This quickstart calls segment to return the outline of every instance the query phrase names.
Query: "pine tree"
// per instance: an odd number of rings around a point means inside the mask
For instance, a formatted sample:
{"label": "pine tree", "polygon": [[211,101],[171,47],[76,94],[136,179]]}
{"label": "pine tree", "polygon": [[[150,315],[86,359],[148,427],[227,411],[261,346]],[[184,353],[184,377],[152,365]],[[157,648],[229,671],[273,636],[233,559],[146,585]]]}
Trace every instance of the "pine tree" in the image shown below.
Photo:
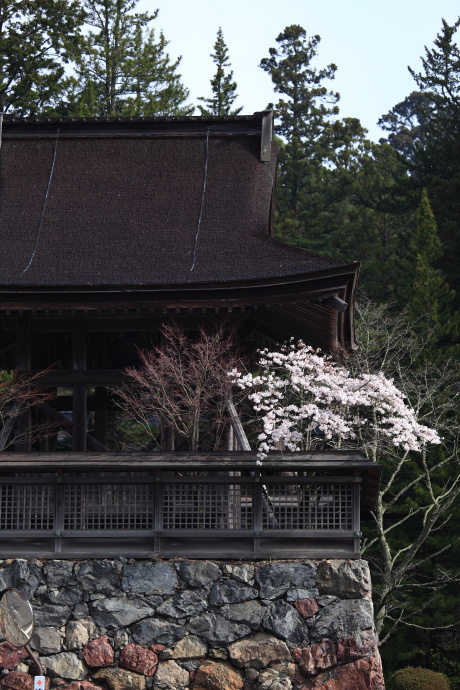
{"label": "pine tree", "polygon": [[83,14],[78,0],[1,0],[0,5],[0,118],[2,113],[13,113],[19,116],[36,116],[50,102],[60,90],[64,69],[63,62],[70,60],[70,53],[78,40],[80,26],[83,20]]}
{"label": "pine tree", "polygon": [[[320,36],[307,37],[306,31],[297,24],[286,28],[277,38],[278,47],[269,49],[269,57],[261,60],[260,67],[271,75],[275,91],[285,96],[274,105],[277,117],[274,131],[283,138],[280,154],[280,170],[277,201],[277,231],[285,238],[308,249],[323,250],[325,241],[324,229],[329,217],[337,217],[337,204],[342,204],[349,194],[356,170],[356,163],[364,143],[364,131],[357,119],[337,120],[339,94],[327,89],[323,82],[334,78],[337,67],[333,64],[318,70],[312,64],[316,58]],[[334,243],[334,239],[329,234],[329,249]]]}
{"label": "pine tree", "polygon": [[214,46],[214,53],[210,54],[217,67],[216,73],[210,83],[214,95],[210,98],[199,97],[198,99],[206,104],[205,106],[198,105],[201,115],[206,116],[212,115],[221,116],[233,116],[237,115],[241,112],[242,107],[232,110],[232,106],[237,97],[236,91],[237,85],[233,78],[233,71],[226,72],[225,68],[231,67],[230,66],[227,44],[226,46],[221,26],[217,33],[217,37]]}
{"label": "pine tree", "polygon": [[69,79],[65,96],[58,109],[63,114],[104,116],[123,115],[133,116],[142,115],[176,115],[189,114],[194,109],[183,104],[190,93],[181,83],[177,70],[181,57],[171,63],[166,47],[168,43],[161,32],[158,41],[153,29],[149,28],[150,23],[156,18],[158,11],[152,14],[133,12],[138,0],[85,0],[86,23],[91,29],[81,40],[79,51],[75,54],[76,76]]}

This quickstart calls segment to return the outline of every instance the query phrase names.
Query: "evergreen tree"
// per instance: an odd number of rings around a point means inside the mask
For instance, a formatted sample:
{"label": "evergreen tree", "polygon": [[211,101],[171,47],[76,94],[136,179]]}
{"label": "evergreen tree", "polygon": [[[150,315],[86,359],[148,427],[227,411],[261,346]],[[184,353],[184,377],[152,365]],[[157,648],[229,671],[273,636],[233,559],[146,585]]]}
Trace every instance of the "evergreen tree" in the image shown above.
{"label": "evergreen tree", "polygon": [[78,41],[79,27],[84,19],[78,0],[1,0],[0,5],[0,115],[7,112],[22,116],[35,116],[54,98],[61,88],[60,83],[64,73],[63,62],[69,61],[69,53]]}
{"label": "evergreen tree", "polygon": [[[457,294],[457,309],[460,304],[460,272],[458,262],[460,250],[460,132],[460,50],[455,38],[460,25],[460,19],[452,25],[443,20],[442,28],[435,39],[433,49],[425,48],[425,55],[422,59],[422,69],[419,73],[409,68],[420,92],[419,97],[414,98],[414,94],[396,107],[380,120],[390,132],[389,141],[402,155],[410,172],[410,185],[421,194],[422,188],[426,188],[444,250],[443,256],[438,261],[438,267],[442,268],[449,283]],[[404,117],[404,103],[406,104],[405,115],[410,117],[409,123]]]}
{"label": "evergreen tree", "polygon": [[149,28],[150,23],[156,18],[158,11],[153,14],[133,12],[138,0],[85,0],[86,24],[91,28],[82,39],[78,51],[75,55],[76,75],[68,80],[66,94],[57,109],[64,114],[104,116],[123,115],[179,115],[191,113],[192,107],[183,105],[190,92],[182,85],[177,69],[181,58],[172,63],[166,50],[167,42],[162,32],[157,41],[153,29]]}
{"label": "evergreen tree", "polygon": [[210,98],[199,97],[198,100],[204,102],[205,106],[198,105],[201,115],[206,116],[212,115],[221,116],[232,116],[237,115],[241,112],[242,107],[232,110],[232,106],[237,97],[236,91],[237,85],[233,78],[233,71],[226,72],[225,68],[231,67],[230,66],[227,44],[226,46],[221,26],[217,33],[217,37],[214,46],[214,53],[210,54],[217,67],[216,73],[211,81],[211,85],[213,96]]}
{"label": "evergreen tree", "polygon": [[427,136],[427,126],[432,114],[433,104],[431,94],[420,91],[413,91],[410,95],[391,109],[387,114],[382,116],[378,122],[382,129],[389,131],[388,143],[404,157],[409,162],[413,162],[413,151],[425,144]]}
{"label": "evergreen tree", "polygon": [[443,253],[443,248],[437,232],[436,222],[430,204],[426,190],[423,190],[421,201],[416,215],[414,232],[409,243],[410,255],[405,264],[408,285],[402,290],[402,298],[405,303],[408,316],[414,324],[414,328],[421,327],[425,333],[432,333],[429,341],[433,349],[433,360],[443,359],[447,356],[460,355],[459,346],[453,347],[453,343],[458,342],[459,332],[459,314],[453,310],[452,305],[454,294],[450,289],[441,270],[435,265]]}
{"label": "evergreen tree", "polygon": [[337,120],[339,94],[328,90],[324,84],[326,80],[333,79],[337,68],[333,63],[318,71],[312,64],[317,56],[317,48],[320,41],[320,36],[307,37],[306,31],[296,24],[286,28],[277,38],[278,47],[269,49],[270,56],[261,60],[260,67],[271,76],[275,91],[284,95],[275,105],[277,117],[275,130],[283,139],[280,154],[280,171],[277,202],[277,229],[279,234],[293,242],[306,248],[316,250],[332,248],[334,241],[330,236],[325,248],[324,225],[328,216],[334,215],[349,193],[356,170],[356,163],[364,146],[364,131],[356,119]]}

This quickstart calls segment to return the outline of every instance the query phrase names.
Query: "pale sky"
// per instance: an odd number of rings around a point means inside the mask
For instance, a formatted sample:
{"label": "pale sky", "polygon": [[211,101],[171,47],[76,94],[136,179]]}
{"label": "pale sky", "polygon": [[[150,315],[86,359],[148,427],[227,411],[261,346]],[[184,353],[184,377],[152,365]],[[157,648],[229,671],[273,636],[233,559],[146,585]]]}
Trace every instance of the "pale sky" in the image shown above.
{"label": "pale sky", "polygon": [[223,31],[238,88],[239,99],[234,105],[243,106],[243,115],[264,109],[269,102],[276,102],[277,96],[273,94],[270,77],[258,66],[261,59],[268,55],[268,48],[276,45],[276,38],[287,25],[299,24],[311,35],[321,35],[316,67],[321,68],[333,62],[338,68],[332,88],[341,94],[340,113],[341,117],[358,117],[368,130],[370,139],[378,140],[383,134],[376,123],[379,117],[401,101],[416,87],[407,69],[408,65],[417,70],[421,67],[420,59],[425,45],[431,47],[444,19],[452,25],[460,14],[460,3],[456,0],[333,0],[309,2],[301,0],[141,0],[135,8],[139,11],[160,9],[158,17],[152,26],[158,30],[162,29],[169,44],[168,49],[171,59],[182,55],[181,72],[184,84],[191,90],[190,102],[197,104],[197,96],[211,96],[209,82],[216,69],[210,57],[219,25]]}

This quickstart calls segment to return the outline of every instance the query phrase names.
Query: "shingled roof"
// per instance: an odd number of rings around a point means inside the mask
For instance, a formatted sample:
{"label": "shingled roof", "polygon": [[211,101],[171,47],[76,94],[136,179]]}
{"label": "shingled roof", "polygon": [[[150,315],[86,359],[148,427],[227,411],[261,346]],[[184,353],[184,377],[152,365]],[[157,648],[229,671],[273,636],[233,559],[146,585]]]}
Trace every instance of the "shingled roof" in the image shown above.
{"label": "shingled roof", "polygon": [[[354,347],[354,298],[358,269],[357,262],[340,262],[286,245],[273,238],[274,202],[277,151],[272,142],[272,112],[266,111],[252,115],[227,118],[166,118],[4,119],[0,160],[0,310],[7,315],[89,314],[164,313],[250,310],[259,328],[282,341],[292,335],[334,352]],[[330,298],[339,297],[339,305],[330,306]]]}
{"label": "shingled roof", "polygon": [[252,280],[316,272],[333,268],[341,263],[285,245],[273,239],[272,201],[276,174],[276,148],[261,161],[261,132],[265,112],[248,117],[211,119],[193,118],[170,120],[29,120],[5,119],[1,152],[0,191],[0,286],[85,286],[170,285]]}

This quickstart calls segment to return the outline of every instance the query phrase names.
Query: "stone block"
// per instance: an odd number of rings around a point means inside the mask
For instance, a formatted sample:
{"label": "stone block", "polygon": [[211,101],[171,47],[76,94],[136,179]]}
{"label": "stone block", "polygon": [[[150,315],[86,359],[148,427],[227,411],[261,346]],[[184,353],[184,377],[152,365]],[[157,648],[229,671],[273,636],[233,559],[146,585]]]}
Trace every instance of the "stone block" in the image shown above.
{"label": "stone block", "polygon": [[62,650],[63,636],[59,629],[53,627],[35,627],[34,634],[31,640],[32,647],[42,654],[54,654],[59,652]]}
{"label": "stone block", "polygon": [[46,577],[47,584],[49,588],[55,588],[68,586],[70,581],[73,579],[73,565],[72,561],[58,560],[47,560],[44,565],[44,573]]}
{"label": "stone block", "polygon": [[187,562],[185,561],[180,563],[178,569],[180,577],[185,581],[185,583],[193,587],[203,587],[216,581],[222,576],[222,571],[215,563],[208,561],[195,561]]}
{"label": "stone block", "polygon": [[88,670],[85,664],[79,659],[77,655],[71,652],[63,652],[55,655],[42,658],[42,663],[45,668],[45,675],[73,680],[84,680]]}
{"label": "stone block", "polygon": [[310,618],[316,614],[320,609],[320,607],[314,598],[310,598],[306,599],[301,599],[293,602],[294,606],[302,617],[302,618],[306,619]]}
{"label": "stone block", "polygon": [[385,686],[379,657],[366,657],[350,663],[338,666],[319,674],[314,678],[298,685],[300,690],[385,690]]}
{"label": "stone block", "polygon": [[196,688],[205,688],[208,690],[242,690],[244,683],[243,677],[240,672],[234,669],[230,664],[216,661],[207,660],[202,662],[199,666],[196,672],[194,686]]}
{"label": "stone block", "polygon": [[[33,690],[34,682],[32,676],[26,673],[15,671],[11,671],[8,675],[3,678],[0,686],[2,689],[15,690]],[[49,679],[45,679],[45,690],[49,690],[50,684]]]}
{"label": "stone block", "polygon": [[119,668],[108,667],[99,670],[93,674],[93,678],[98,680],[99,679],[105,682],[111,690],[146,690],[146,681],[144,676],[127,671]]}
{"label": "stone block", "polygon": [[354,598],[361,598],[370,596],[371,588],[371,584],[369,568],[367,562],[363,560],[339,559],[332,559],[330,560],[324,560],[319,563],[317,574],[317,585],[321,594],[332,595],[347,599]]}
{"label": "stone block", "polygon": [[131,625],[133,623],[152,615],[154,611],[139,597],[128,598],[126,595],[119,597],[110,597],[100,599],[91,603],[91,615],[97,624],[106,628],[117,628]]}
{"label": "stone block", "polygon": [[141,621],[130,627],[133,640],[137,643],[144,646],[148,646],[159,643],[167,645],[173,644],[185,636],[185,627],[179,624],[158,619],[150,618]]}
{"label": "stone block", "polygon": [[257,590],[243,583],[232,580],[222,581],[224,582],[215,583],[212,587],[209,598],[211,605],[216,606],[221,606],[225,604],[233,604],[255,599],[258,594]]}
{"label": "stone block", "polygon": [[254,581],[255,567],[252,565],[246,564],[236,565],[230,564],[228,565],[224,565],[223,569],[224,573],[231,575],[232,578],[246,584],[253,585]]}
{"label": "stone block", "polygon": [[250,638],[238,641],[230,645],[228,649],[230,657],[234,665],[239,668],[248,668],[261,669],[273,663],[277,663],[285,661],[291,662],[291,655],[286,643],[281,640],[267,634],[259,633]]}
{"label": "stone block", "polygon": [[13,566],[11,560],[4,560],[0,562],[0,591],[13,587],[14,575],[14,571]]}
{"label": "stone block", "polygon": [[199,638],[192,635],[188,635],[181,640],[175,645],[172,656],[173,659],[190,659],[204,657],[207,652],[207,645]]}
{"label": "stone block", "polygon": [[39,586],[44,583],[44,577],[42,571],[36,564],[38,561],[27,560],[23,559],[17,559],[13,561],[12,568],[12,586],[17,588],[23,591],[29,599],[32,599]]}
{"label": "stone block", "polygon": [[94,622],[90,621],[87,618],[74,621],[69,621],[66,626],[66,640],[65,642],[67,650],[80,650],[89,642],[90,634],[95,628]]}
{"label": "stone block", "polygon": [[64,606],[48,604],[43,604],[39,606],[34,606],[35,620],[37,627],[52,627],[59,628],[65,625],[71,616],[72,612],[68,606]]}
{"label": "stone block", "polygon": [[158,657],[154,652],[139,645],[130,643],[120,652],[120,666],[132,671],[142,674],[145,676],[150,677],[154,675],[157,669],[158,663]]}
{"label": "stone block", "polygon": [[80,603],[84,596],[83,591],[80,587],[73,586],[69,588],[67,587],[51,588],[47,590],[45,600],[51,604],[74,606],[79,603]]}
{"label": "stone block", "polygon": [[188,686],[190,677],[189,672],[182,668],[174,661],[170,660],[171,661],[160,662],[155,676],[154,677],[154,688],[160,690],[182,690]]}
{"label": "stone block", "polygon": [[279,600],[272,603],[267,609],[262,622],[265,629],[275,634],[276,636],[289,641],[297,645],[304,644],[308,644],[308,628],[304,620],[292,605],[282,600]]}
{"label": "stone block", "polygon": [[75,567],[75,578],[85,592],[104,594],[111,597],[119,592],[119,564],[115,565],[112,561],[106,560],[89,560],[78,563]]}
{"label": "stone block", "polygon": [[15,668],[25,659],[29,656],[26,650],[20,647],[16,647],[8,642],[4,642],[0,647],[0,668],[5,669],[11,669]]}
{"label": "stone block", "polygon": [[177,575],[173,566],[163,562],[151,563],[153,562],[139,562],[125,565],[123,569],[122,584],[123,591],[141,594],[164,594],[168,595],[173,594],[178,583],[177,579]]}
{"label": "stone block", "polygon": [[315,586],[316,578],[316,566],[313,562],[297,563],[271,563],[260,566],[256,571],[256,579],[260,588],[260,598],[274,599],[283,595],[290,589],[297,588],[311,588]]}
{"label": "stone block", "polygon": [[90,642],[83,647],[83,655],[88,666],[93,667],[100,667],[112,665],[114,658],[114,650],[107,635],[103,635]]}
{"label": "stone block", "polygon": [[286,601],[290,602],[294,602],[303,599],[312,598],[316,598],[319,594],[318,589],[314,588],[307,589],[301,588],[295,588],[287,591],[286,596]]}
{"label": "stone block", "polygon": [[256,601],[252,600],[241,603],[225,605],[220,607],[219,612],[224,618],[244,624],[248,626],[252,629],[258,630],[262,619],[267,608]]}
{"label": "stone block", "polygon": [[260,672],[257,684],[256,685],[256,690],[291,690],[293,687],[293,678],[280,672],[273,668],[269,668]]}
{"label": "stone block", "polygon": [[197,615],[206,610],[209,606],[207,598],[207,592],[200,590],[184,590],[175,596],[167,600],[156,608],[158,614],[174,618],[180,618]]}
{"label": "stone block", "polygon": [[346,662],[365,656],[378,655],[378,643],[376,635],[372,630],[368,630],[346,638],[340,638],[337,642],[337,657],[339,662]]}
{"label": "stone block", "polygon": [[329,639],[325,639],[320,642],[312,645],[303,649],[293,649],[293,656],[302,674],[307,677],[316,675],[321,671],[337,665],[337,644]]}
{"label": "stone block", "polygon": [[339,600],[320,610],[313,620],[310,630],[310,637],[313,642],[319,642],[326,637],[335,640],[345,637],[355,636],[364,630],[372,630],[374,625],[373,616],[373,607],[371,602],[367,599],[360,599],[356,600]]}
{"label": "stone block", "polygon": [[196,617],[192,618],[186,626],[187,631],[202,638],[208,643],[215,644],[232,642],[249,634],[251,631],[248,626],[235,622],[227,620],[222,616],[213,612],[208,612]]}

